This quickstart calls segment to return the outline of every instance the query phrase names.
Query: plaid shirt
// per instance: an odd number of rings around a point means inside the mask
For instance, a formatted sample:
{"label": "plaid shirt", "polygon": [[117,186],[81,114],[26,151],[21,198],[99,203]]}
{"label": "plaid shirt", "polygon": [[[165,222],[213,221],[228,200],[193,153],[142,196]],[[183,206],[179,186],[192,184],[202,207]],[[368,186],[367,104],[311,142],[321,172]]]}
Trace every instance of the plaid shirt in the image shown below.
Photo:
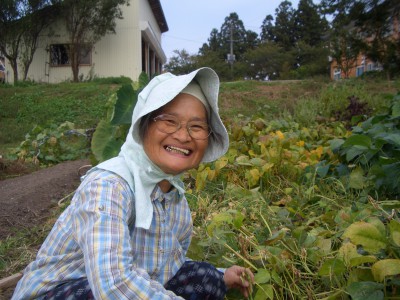
{"label": "plaid shirt", "polygon": [[154,210],[151,227],[147,230],[134,227],[134,195],[125,181],[109,171],[96,170],[89,173],[78,189],[70,205],[59,218],[38,253],[36,260],[25,269],[23,277],[18,284],[12,299],[27,299],[39,297],[60,284],[72,280],[87,277],[94,295],[96,299],[183,299],[164,289],[163,285],[177,272],[186,259],[185,255],[189,246],[192,230],[192,223],[190,211],[186,199],[180,199],[176,189],[164,194],[157,186],[153,191],[151,199]]}

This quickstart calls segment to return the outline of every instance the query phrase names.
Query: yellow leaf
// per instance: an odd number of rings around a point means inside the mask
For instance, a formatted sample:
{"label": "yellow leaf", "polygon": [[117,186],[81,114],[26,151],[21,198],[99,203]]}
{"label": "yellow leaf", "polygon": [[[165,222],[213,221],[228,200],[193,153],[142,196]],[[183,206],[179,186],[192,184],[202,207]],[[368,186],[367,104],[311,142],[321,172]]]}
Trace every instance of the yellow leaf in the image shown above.
{"label": "yellow leaf", "polygon": [[400,259],[384,259],[386,260],[381,260],[377,262],[372,266],[371,270],[376,281],[381,282],[383,282],[386,276],[389,276],[396,275],[400,274]]}
{"label": "yellow leaf", "polygon": [[279,130],[277,131],[276,132],[277,137],[278,135],[279,140],[283,140],[285,138],[283,133]]}
{"label": "yellow leaf", "polygon": [[260,178],[260,173],[258,169],[254,168],[246,172],[246,177],[248,181],[250,187],[254,186],[259,183],[258,182]]}
{"label": "yellow leaf", "polygon": [[216,175],[216,171],[214,170],[209,169],[208,172],[208,174],[207,179],[211,181],[215,179]]}
{"label": "yellow leaf", "polygon": [[198,191],[202,190],[205,186],[205,182],[208,175],[208,171],[209,169],[208,167],[203,170],[198,172],[196,178],[196,191]]}
{"label": "yellow leaf", "polygon": [[305,143],[304,141],[299,141],[295,144],[300,147],[304,147]]}
{"label": "yellow leaf", "polygon": [[323,148],[324,147],[320,146],[314,151],[317,153],[319,159],[322,155],[323,153]]}
{"label": "yellow leaf", "polygon": [[228,158],[224,156],[220,158],[215,162],[215,169],[217,172],[221,169],[226,166],[228,162]]}
{"label": "yellow leaf", "polygon": [[343,238],[349,238],[353,244],[358,245],[362,245],[364,249],[369,252],[376,253],[380,251],[381,249],[385,249],[387,245],[386,235],[380,231],[380,226],[377,226],[377,224],[373,224],[361,221],[352,224],[346,229],[343,235]]}
{"label": "yellow leaf", "polygon": [[266,172],[271,169],[274,165],[273,163],[267,163],[263,165],[262,168],[263,173]]}

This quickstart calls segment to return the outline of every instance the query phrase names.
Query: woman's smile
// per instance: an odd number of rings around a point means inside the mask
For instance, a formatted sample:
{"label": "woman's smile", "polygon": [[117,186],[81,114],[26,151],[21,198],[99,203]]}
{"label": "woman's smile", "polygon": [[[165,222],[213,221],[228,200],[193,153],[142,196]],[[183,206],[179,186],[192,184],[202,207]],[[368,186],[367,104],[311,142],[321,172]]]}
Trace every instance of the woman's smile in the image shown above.
{"label": "woman's smile", "polygon": [[186,156],[189,156],[191,152],[191,150],[178,147],[174,146],[170,146],[168,145],[163,147],[169,152],[178,154],[182,154]]}

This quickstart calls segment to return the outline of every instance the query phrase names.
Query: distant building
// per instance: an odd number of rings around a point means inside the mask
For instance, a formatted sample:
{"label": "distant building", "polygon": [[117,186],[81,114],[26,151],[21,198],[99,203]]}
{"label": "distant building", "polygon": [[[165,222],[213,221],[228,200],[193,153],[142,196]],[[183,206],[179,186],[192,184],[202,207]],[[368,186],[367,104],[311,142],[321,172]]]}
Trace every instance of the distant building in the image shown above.
{"label": "distant building", "polygon": [[382,71],[382,66],[378,62],[374,62],[361,52],[357,58],[349,65],[350,67],[348,71],[344,72],[337,63],[335,59],[330,60],[330,79],[337,80],[343,78],[352,78],[360,76],[366,72],[371,71]]}
{"label": "distant building", "polygon": [[[159,0],[135,0],[121,8],[123,19],[116,19],[115,34],[107,34],[98,41],[91,50],[82,54],[79,70],[79,78],[86,79],[96,77],[113,77],[126,76],[136,81],[142,72],[146,72],[149,76],[162,72],[162,67],[166,62],[166,56],[161,45],[161,34],[169,30],[161,4]],[[64,23],[60,20],[43,30],[39,38],[38,46],[28,72],[28,79],[38,82],[56,83],[73,79],[66,46],[69,41]],[[9,73],[8,79],[12,82],[13,76]],[[10,66],[6,62],[6,69],[12,70]],[[18,76],[22,76],[21,70]]]}
{"label": "distant building", "polygon": [[[330,79],[337,80],[343,78],[352,78],[360,76],[366,72],[373,71],[380,71],[383,69],[381,64],[371,59],[364,53],[359,53],[356,59],[351,61],[345,57],[343,57],[344,64],[347,65],[348,70],[342,70],[336,60],[332,58],[329,59],[330,63]],[[393,16],[387,21],[390,22],[390,29],[386,36],[389,39],[400,40],[400,23],[399,14]],[[368,42],[372,42],[375,38],[372,36],[364,38]]]}

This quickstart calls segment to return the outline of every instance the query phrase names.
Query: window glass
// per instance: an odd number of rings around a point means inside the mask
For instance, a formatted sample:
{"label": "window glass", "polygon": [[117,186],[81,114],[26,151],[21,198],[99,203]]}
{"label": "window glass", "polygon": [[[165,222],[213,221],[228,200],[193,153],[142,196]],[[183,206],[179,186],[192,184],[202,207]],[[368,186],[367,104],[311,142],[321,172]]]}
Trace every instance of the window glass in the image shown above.
{"label": "window glass", "polygon": [[[50,64],[53,66],[68,66],[71,64],[68,51],[69,51],[69,45],[67,44],[54,44],[50,46]],[[85,46],[81,48],[80,59],[80,65],[90,65],[91,63],[91,49],[89,46]]]}

